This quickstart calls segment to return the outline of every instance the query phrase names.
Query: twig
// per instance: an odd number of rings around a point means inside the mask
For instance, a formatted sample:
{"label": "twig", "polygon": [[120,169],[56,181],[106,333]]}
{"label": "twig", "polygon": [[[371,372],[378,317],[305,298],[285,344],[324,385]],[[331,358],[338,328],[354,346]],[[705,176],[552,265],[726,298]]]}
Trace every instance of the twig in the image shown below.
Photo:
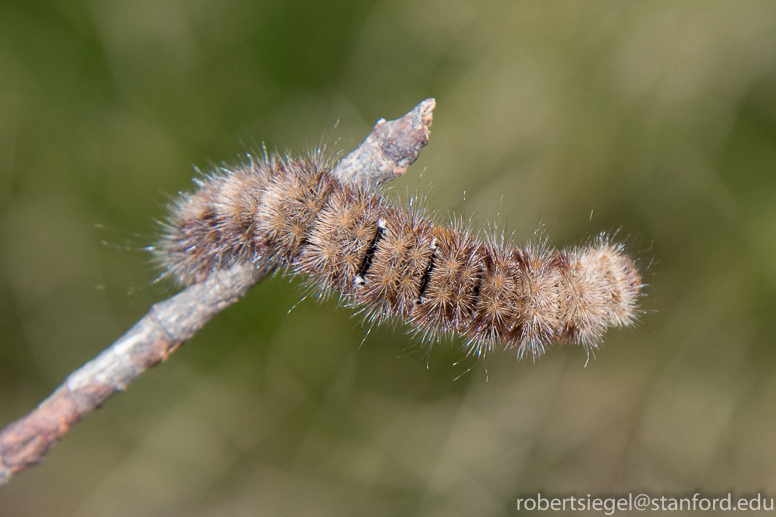
{"label": "twig", "polygon": [[[113,394],[124,389],[148,368],[164,360],[185,341],[189,339],[218,313],[237,301],[272,269],[270,265],[261,269],[245,264],[211,274],[205,281],[191,286],[174,296],[157,304],[123,336],[94,359],[69,375],[58,389],[26,416],[8,425],[0,434],[0,485],[6,484],[14,474],[40,463],[50,447],[84,417],[99,407]],[[373,188],[404,173],[427,143],[435,101],[427,98],[402,118],[392,121],[379,120],[365,142],[337,164],[332,173],[343,182]]]}
{"label": "twig", "polygon": [[425,100],[400,119],[392,121],[379,120],[370,134],[361,146],[343,158],[335,168],[334,173],[342,182],[372,188],[402,175],[415,160],[428,141],[429,129],[435,104],[434,98]]}

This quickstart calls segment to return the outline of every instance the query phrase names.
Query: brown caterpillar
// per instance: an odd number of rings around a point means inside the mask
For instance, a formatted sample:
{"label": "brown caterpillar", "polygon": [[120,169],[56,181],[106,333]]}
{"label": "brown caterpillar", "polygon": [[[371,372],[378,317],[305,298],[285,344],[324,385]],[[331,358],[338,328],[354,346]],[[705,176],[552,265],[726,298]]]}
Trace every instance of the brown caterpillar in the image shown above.
{"label": "brown caterpillar", "polygon": [[481,356],[500,345],[516,350],[519,359],[529,354],[536,360],[552,342],[583,345],[588,352],[596,348],[608,326],[625,327],[635,323],[642,281],[633,261],[622,248],[602,235],[589,245],[566,250],[551,250],[541,244],[515,248],[493,239],[481,243],[459,224],[456,228],[436,225],[417,210],[403,210],[383,200],[378,194],[341,183],[330,174],[331,164],[317,155],[305,158],[253,157],[235,169],[224,169],[198,182],[198,191],[180,196],[154,252],[165,273],[184,285],[204,280],[210,272],[241,262],[275,266],[308,277],[311,284],[325,294],[338,292],[348,305],[363,307],[371,320],[401,319],[426,338],[451,333],[465,336],[467,354]]}

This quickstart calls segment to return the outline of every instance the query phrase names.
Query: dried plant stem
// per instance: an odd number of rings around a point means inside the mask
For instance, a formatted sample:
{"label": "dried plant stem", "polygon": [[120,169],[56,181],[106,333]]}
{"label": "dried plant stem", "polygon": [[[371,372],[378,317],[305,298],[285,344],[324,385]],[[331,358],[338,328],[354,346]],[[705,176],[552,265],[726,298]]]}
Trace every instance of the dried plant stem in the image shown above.
{"label": "dried plant stem", "polygon": [[[106,401],[112,394],[123,390],[148,368],[166,359],[177,347],[190,338],[219,312],[237,301],[273,268],[273,264],[256,267],[252,265],[240,264],[211,275],[204,281],[191,286],[174,296],[157,304],[123,336],[94,359],[72,373],[58,389],[26,416],[8,425],[0,434],[0,485],[5,484],[15,474],[39,463],[50,447],[75,424]],[[380,120],[360,147],[349,154],[335,168],[332,174],[344,183],[375,187],[400,175],[414,162],[427,142],[435,101],[427,98],[402,118],[392,121]]]}

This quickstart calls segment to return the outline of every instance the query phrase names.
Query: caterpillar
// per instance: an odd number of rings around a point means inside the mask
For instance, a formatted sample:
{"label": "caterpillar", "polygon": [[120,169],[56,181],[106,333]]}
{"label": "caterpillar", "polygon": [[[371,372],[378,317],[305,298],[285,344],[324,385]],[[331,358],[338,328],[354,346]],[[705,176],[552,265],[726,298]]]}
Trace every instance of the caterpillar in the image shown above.
{"label": "caterpillar", "polygon": [[476,239],[462,223],[446,226],[436,224],[419,209],[397,207],[365,187],[343,183],[333,176],[331,163],[319,153],[300,157],[267,156],[250,156],[236,167],[224,167],[196,182],[199,189],[176,199],[157,245],[152,248],[164,274],[185,285],[204,280],[211,272],[239,263],[272,266],[307,278],[308,285],[325,296],[336,292],[346,305],[362,309],[370,321],[402,320],[423,337],[431,340],[445,333],[463,336],[467,355],[481,357],[499,347],[516,351],[517,358],[539,358],[552,343],[583,345],[588,354],[596,349],[608,327],[632,326],[639,312],[637,303],[643,286],[636,264],[624,251],[624,247],[603,234],[586,245],[557,251],[537,242],[518,248],[496,238]]}

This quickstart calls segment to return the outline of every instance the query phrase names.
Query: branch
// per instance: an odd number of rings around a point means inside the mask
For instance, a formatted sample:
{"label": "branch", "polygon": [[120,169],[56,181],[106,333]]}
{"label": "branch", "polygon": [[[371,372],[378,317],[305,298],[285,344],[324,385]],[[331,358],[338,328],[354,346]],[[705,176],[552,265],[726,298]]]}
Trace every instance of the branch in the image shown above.
{"label": "branch", "polygon": [[[84,417],[96,409],[117,391],[122,391],[148,368],[163,361],[183,343],[189,339],[217,314],[238,300],[271,270],[271,266],[259,269],[248,263],[212,273],[205,281],[191,286],[169,299],[158,303],[124,335],[94,359],[69,375],[63,384],[51,395],[26,416],[8,425],[0,434],[0,485],[4,485],[14,474],[40,463],[50,447]],[[338,163],[332,174],[342,182],[372,188],[403,174],[427,143],[435,100],[427,98],[402,118],[392,121],[379,120],[371,133],[361,145]]]}
{"label": "branch", "polygon": [[432,112],[435,106],[435,100],[431,98],[423,101],[403,117],[393,121],[379,120],[370,134],[361,146],[342,159],[334,170],[334,174],[344,183],[373,188],[404,174],[409,166],[414,162],[428,141],[429,127],[432,121]]}

